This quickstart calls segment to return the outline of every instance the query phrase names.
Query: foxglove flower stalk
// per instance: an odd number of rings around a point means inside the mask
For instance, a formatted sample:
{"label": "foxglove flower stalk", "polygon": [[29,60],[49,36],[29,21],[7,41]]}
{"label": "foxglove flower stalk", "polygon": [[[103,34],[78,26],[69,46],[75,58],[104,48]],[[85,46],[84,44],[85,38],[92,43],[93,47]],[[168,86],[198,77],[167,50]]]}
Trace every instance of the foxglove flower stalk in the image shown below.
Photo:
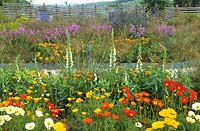
{"label": "foxglove flower stalk", "polygon": [[136,64],[136,69],[138,73],[141,72],[143,72],[143,67],[142,69],[143,65],[142,62],[141,49],[141,45],[140,43],[139,48],[138,57],[137,58],[138,60]]}
{"label": "foxglove flower stalk", "polygon": [[111,69],[116,67],[116,49],[114,43],[114,32],[112,29],[112,47],[110,53],[110,66],[109,64],[110,69],[111,71]]}
{"label": "foxglove flower stalk", "polygon": [[67,31],[66,35],[67,33],[67,43],[66,56],[66,66],[67,70],[71,70],[73,66],[73,59],[72,55],[71,46],[70,37],[68,31]]}
{"label": "foxglove flower stalk", "polygon": [[97,75],[98,74],[94,73],[94,81],[97,81]]}
{"label": "foxglove flower stalk", "polygon": [[167,54],[166,49],[163,45],[159,43],[160,47],[163,49],[164,53],[164,55],[162,63],[162,70],[164,73],[165,69],[166,62]]}
{"label": "foxglove flower stalk", "polygon": [[126,86],[128,83],[128,75],[126,71],[124,74],[124,80]]}

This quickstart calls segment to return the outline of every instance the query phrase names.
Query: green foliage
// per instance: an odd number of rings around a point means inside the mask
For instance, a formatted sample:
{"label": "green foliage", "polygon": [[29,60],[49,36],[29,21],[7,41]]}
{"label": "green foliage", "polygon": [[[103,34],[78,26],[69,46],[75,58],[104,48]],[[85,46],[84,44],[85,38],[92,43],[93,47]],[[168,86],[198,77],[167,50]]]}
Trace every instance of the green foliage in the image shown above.
{"label": "green foliage", "polygon": [[157,9],[159,10],[163,10],[164,8],[165,7],[169,5],[170,3],[170,1],[168,0],[142,0],[141,3],[143,5],[146,7],[146,11],[152,11],[154,14]]}
{"label": "green foliage", "polygon": [[196,6],[199,6],[200,4],[200,0],[174,0],[174,6],[178,5],[180,7],[187,7],[194,6],[192,7]]}

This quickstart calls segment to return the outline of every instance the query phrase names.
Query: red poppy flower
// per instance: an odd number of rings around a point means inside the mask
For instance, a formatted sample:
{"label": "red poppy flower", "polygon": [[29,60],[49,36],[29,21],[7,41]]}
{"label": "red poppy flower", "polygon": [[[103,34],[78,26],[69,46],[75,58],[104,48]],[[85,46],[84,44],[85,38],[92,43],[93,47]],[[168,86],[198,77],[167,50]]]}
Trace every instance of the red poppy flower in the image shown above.
{"label": "red poppy flower", "polygon": [[187,92],[191,95],[197,95],[196,91],[192,90],[190,90]]}
{"label": "red poppy flower", "polygon": [[138,114],[133,110],[127,109],[123,109],[122,112],[128,117],[134,117]]}
{"label": "red poppy flower", "polygon": [[22,99],[26,99],[27,95],[28,94],[21,94],[18,96]]}
{"label": "red poppy flower", "polygon": [[129,90],[127,86],[124,86],[122,89],[122,91],[126,93],[130,91]]}
{"label": "red poppy flower", "polygon": [[164,83],[163,83],[165,87],[168,87],[170,84],[169,80],[164,80]]}
{"label": "red poppy flower", "polygon": [[83,120],[85,124],[91,124],[92,123],[92,119],[90,118],[84,118],[84,120]]}
{"label": "red poppy flower", "polygon": [[180,100],[181,103],[183,104],[187,104],[188,102],[188,97],[186,96],[182,96]]}
{"label": "red poppy flower", "polygon": [[197,95],[191,95],[190,98],[190,102],[192,103],[197,99]]}
{"label": "red poppy flower", "polygon": [[127,98],[131,101],[133,100],[133,97],[130,92],[127,92],[126,94]]}
{"label": "red poppy flower", "polygon": [[48,103],[47,106],[49,110],[50,108],[50,110],[55,108],[55,105],[52,103]]}
{"label": "red poppy flower", "polygon": [[122,101],[122,104],[128,104],[128,101],[126,99],[122,99],[121,103]]}
{"label": "red poppy flower", "polygon": [[178,90],[176,93],[176,96],[182,96],[183,92]]}

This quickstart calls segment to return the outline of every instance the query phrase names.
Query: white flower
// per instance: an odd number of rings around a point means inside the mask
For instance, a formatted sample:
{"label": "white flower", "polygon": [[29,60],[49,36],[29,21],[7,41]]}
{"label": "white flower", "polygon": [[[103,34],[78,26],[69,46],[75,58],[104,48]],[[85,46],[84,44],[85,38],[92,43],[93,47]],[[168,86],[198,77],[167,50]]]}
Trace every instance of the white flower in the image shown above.
{"label": "white flower", "polygon": [[36,110],[36,116],[39,117],[43,117],[43,115],[42,111]]}
{"label": "white flower", "polygon": [[142,127],[142,123],[138,122],[136,122],[135,125],[136,127],[141,128]]}
{"label": "white flower", "polygon": [[6,109],[6,113],[8,114],[12,114],[15,113],[15,107],[13,106],[8,106]]}
{"label": "white flower", "polygon": [[194,119],[190,117],[186,117],[186,121],[190,123],[195,123],[195,119]]}
{"label": "white flower", "polygon": [[3,116],[5,120],[5,121],[9,121],[13,118],[8,115],[3,115]]}
{"label": "white flower", "polygon": [[195,113],[193,111],[189,111],[188,114],[189,117],[195,117]]}
{"label": "white flower", "polygon": [[48,93],[46,93],[46,96],[49,97],[51,95]]}
{"label": "white flower", "polygon": [[2,107],[1,106],[0,111],[6,111],[7,107]]}
{"label": "white flower", "polygon": [[5,122],[5,120],[3,116],[0,116],[0,125],[3,125]]}
{"label": "white flower", "polygon": [[16,107],[15,108],[15,115],[18,116],[19,115],[24,116],[25,112],[22,108]]}
{"label": "white flower", "polygon": [[34,129],[35,125],[35,123],[33,122],[29,122],[31,123],[27,123],[26,122],[25,127],[27,130],[31,130]]}
{"label": "white flower", "polygon": [[200,115],[196,115],[195,118],[196,120],[200,122]]}
{"label": "white flower", "polygon": [[199,102],[195,102],[197,103],[192,104],[192,109],[196,111],[199,110],[200,110],[200,103]]}
{"label": "white flower", "polygon": [[46,118],[44,122],[45,126],[48,130],[52,129],[50,128],[54,126],[54,122],[53,122],[52,118]]}

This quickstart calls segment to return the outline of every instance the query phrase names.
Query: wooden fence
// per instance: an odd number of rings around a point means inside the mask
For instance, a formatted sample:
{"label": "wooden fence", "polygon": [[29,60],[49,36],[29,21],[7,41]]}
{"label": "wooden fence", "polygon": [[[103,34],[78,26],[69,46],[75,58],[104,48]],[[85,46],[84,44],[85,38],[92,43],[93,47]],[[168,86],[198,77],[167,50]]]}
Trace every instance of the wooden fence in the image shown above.
{"label": "wooden fence", "polygon": [[[95,5],[92,7],[86,7],[85,5],[79,6],[70,6],[65,5],[61,6],[55,5],[44,5],[46,4],[40,5],[25,4],[19,3],[3,3],[3,7],[6,14],[9,18],[17,18],[15,17],[19,14],[22,14],[28,17],[33,18],[38,18],[38,17],[41,12],[45,12],[46,13],[50,16],[58,16],[58,15],[65,18],[73,17],[74,18],[82,16],[99,17],[99,16],[107,18],[108,16],[108,12],[112,10],[111,9],[99,8]],[[118,9],[124,10],[124,8],[120,8]]]}
{"label": "wooden fence", "polygon": [[[47,13],[49,17],[51,17],[58,18],[54,16],[59,16],[63,18],[80,18],[80,16],[84,16],[85,17],[87,16],[96,18],[97,17],[102,17],[106,19],[108,18],[109,12],[112,12],[112,9],[108,9],[100,7],[97,7],[96,5],[88,7],[84,5],[80,6],[70,6],[65,5],[61,6],[55,5],[44,5],[46,4],[40,5],[36,5],[17,3],[3,3],[3,7],[6,14],[9,18],[17,18],[15,17],[19,14],[22,14],[28,17],[33,18],[38,18],[38,17],[42,11],[43,12]],[[176,17],[179,13],[193,13],[199,15],[200,15],[200,7],[166,7],[164,10],[165,18],[163,18],[167,21],[172,18]],[[129,6],[131,7],[126,7],[118,8],[118,10],[130,10],[134,11],[133,6]],[[140,12],[137,13],[137,10],[135,14],[139,14]]]}
{"label": "wooden fence", "polygon": [[170,18],[171,19],[175,17],[180,13],[191,13],[195,14],[200,15],[200,7],[167,7],[164,9],[165,15],[165,19],[167,22]]}

